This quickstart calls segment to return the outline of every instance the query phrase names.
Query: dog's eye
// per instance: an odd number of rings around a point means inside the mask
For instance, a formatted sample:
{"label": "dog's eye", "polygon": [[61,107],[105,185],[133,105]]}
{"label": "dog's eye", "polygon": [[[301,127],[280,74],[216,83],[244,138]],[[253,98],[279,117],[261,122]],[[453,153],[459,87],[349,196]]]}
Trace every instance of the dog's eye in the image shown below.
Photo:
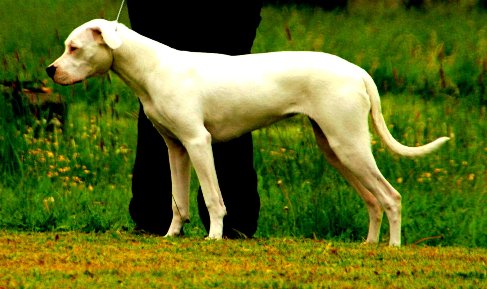
{"label": "dog's eye", "polygon": [[73,46],[69,46],[68,48],[68,52],[71,53],[77,52],[76,51],[80,48]]}

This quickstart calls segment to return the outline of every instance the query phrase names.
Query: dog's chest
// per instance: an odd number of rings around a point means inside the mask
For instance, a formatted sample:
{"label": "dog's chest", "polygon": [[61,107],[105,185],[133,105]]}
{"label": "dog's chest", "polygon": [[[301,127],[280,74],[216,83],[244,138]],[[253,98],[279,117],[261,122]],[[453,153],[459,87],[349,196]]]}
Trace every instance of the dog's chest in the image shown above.
{"label": "dog's chest", "polygon": [[146,103],[143,103],[143,106],[144,112],[146,116],[161,135],[167,136],[172,138],[176,138],[175,134],[172,132],[167,122],[167,121],[164,120],[162,115],[156,112],[156,110],[150,105]]}

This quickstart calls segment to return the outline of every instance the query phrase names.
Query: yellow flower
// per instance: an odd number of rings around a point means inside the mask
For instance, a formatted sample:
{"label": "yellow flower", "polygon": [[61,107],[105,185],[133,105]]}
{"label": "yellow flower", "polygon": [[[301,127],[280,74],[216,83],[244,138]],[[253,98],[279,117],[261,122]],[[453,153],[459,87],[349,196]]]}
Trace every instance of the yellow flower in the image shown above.
{"label": "yellow flower", "polygon": [[404,178],[400,177],[398,178],[397,178],[396,182],[400,184],[403,183],[403,179]]}
{"label": "yellow flower", "polygon": [[456,183],[458,186],[462,184],[463,178],[461,177],[457,179],[456,182]]}
{"label": "yellow flower", "polygon": [[472,174],[469,174],[467,178],[469,181],[473,181],[475,178],[475,174],[471,173]]}
{"label": "yellow flower", "polygon": [[65,173],[70,171],[71,169],[72,168],[65,166],[67,167],[60,168],[58,169],[59,173]]}
{"label": "yellow flower", "polygon": [[41,153],[41,151],[38,147],[37,149],[32,149],[28,151],[28,154],[35,156]]}
{"label": "yellow flower", "polygon": [[48,212],[49,210],[50,212],[50,205],[54,203],[54,198],[52,197],[47,197],[49,198],[44,198],[43,201],[44,206]]}

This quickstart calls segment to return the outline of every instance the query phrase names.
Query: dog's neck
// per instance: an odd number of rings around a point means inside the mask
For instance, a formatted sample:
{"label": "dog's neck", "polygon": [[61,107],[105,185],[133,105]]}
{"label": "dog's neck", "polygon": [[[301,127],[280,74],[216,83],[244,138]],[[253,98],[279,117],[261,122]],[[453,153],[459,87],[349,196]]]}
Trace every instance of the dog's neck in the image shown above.
{"label": "dog's neck", "polygon": [[[142,102],[150,101],[149,88],[146,80],[151,78],[147,76],[157,71],[160,72],[161,81],[164,81],[164,67],[168,67],[161,62],[165,61],[165,57],[161,57],[161,50],[169,59],[173,53],[178,52],[176,50],[143,36],[124,26],[118,24],[118,32],[123,41],[123,45],[113,51],[113,60],[111,68],[127,85],[131,87]],[[143,62],[142,59],[155,59],[159,60],[151,63]],[[140,55],[152,55],[152,57],[145,57],[141,58]]]}

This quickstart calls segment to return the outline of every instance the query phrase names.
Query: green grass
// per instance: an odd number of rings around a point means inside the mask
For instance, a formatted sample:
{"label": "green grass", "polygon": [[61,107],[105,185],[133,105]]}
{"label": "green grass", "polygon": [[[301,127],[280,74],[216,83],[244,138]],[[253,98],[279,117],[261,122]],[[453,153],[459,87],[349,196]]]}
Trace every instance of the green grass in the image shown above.
{"label": "green grass", "polygon": [[[487,142],[485,75],[487,58],[486,12],[457,6],[438,6],[426,11],[406,11],[397,7],[376,7],[363,3],[341,13],[291,7],[280,8],[266,7],[262,13],[263,18],[254,46],[254,52],[282,50],[318,50],[337,54],[367,69],[377,82],[383,94],[382,103],[385,118],[393,135],[403,143],[410,145],[427,142],[444,135],[453,138],[444,148],[425,158],[413,160],[394,157],[386,151],[374,135],[373,147],[379,168],[403,196],[403,244],[419,243],[442,246],[487,247],[487,196]],[[9,231],[61,231],[100,232],[132,229],[133,225],[128,214],[132,168],[135,150],[137,101],[132,92],[116,77],[93,79],[73,87],[62,87],[46,82],[67,99],[69,112],[65,127],[45,132],[46,123],[41,120],[30,126],[13,116],[10,103],[0,96],[0,228]],[[255,164],[259,177],[259,191],[263,202],[257,237],[302,237],[341,241],[361,242],[367,234],[367,212],[361,200],[351,188],[324,160],[316,146],[307,119],[298,117],[254,133],[255,147]],[[45,79],[44,67],[61,53],[63,40],[76,25],[95,17],[115,18],[118,4],[110,1],[45,1],[41,4],[33,1],[9,3],[0,11],[0,79]],[[193,195],[191,223],[186,225],[185,232],[192,237],[203,237],[205,233],[198,219]],[[388,231],[386,218],[382,230],[382,242],[387,242]],[[193,178],[192,191],[194,196],[197,183]],[[128,23],[126,13],[121,20]],[[2,88],[1,92],[8,95],[8,90]]]}
{"label": "green grass", "polygon": [[[293,8],[264,10],[263,21],[253,51],[299,50],[323,51],[338,55],[366,69],[372,76],[383,92],[400,92],[417,93],[428,99],[439,97],[443,95],[470,96],[476,104],[487,104],[487,99],[485,95],[487,64],[487,28],[485,24],[486,13],[482,10],[470,9],[458,5],[434,6],[425,11],[406,11],[400,7],[377,4],[373,1],[356,1],[360,4],[353,5],[345,12],[325,13],[319,9],[305,8],[298,10]],[[274,21],[264,21],[270,18]]]}
{"label": "green grass", "polygon": [[[396,97],[389,95],[383,98],[384,113],[390,124],[390,129],[397,138],[410,145],[430,141],[438,136],[447,135],[453,137],[446,147],[428,157],[414,160],[399,158],[390,154],[375,136],[373,143],[374,152],[380,169],[403,196],[403,230],[405,243],[412,243],[423,238],[435,236],[442,238],[433,240],[432,244],[475,244],[485,246],[485,208],[479,204],[485,203],[485,180],[486,148],[477,145],[483,141],[478,137],[486,132],[485,122],[475,121],[485,117],[484,112],[460,104],[453,100],[437,103],[428,102],[418,98]],[[266,235],[295,235],[299,236],[333,238],[338,236],[346,240],[359,240],[366,236],[367,212],[356,194],[323,159],[314,142],[314,138],[306,119],[297,119],[286,124],[257,132],[256,145],[259,149],[257,156],[258,162],[262,161],[260,175],[267,178],[263,185],[265,204],[272,206],[274,210],[264,211],[262,217]],[[456,113],[447,113],[454,105]],[[433,119],[437,125],[430,124]],[[382,232],[387,233],[384,226]]]}
{"label": "green grass", "polygon": [[418,246],[394,248],[296,238],[272,238],[245,240],[205,241],[199,238],[164,239],[160,237],[140,236],[118,232],[103,234],[55,233],[0,233],[0,288],[111,288],[115,287],[136,288],[480,288],[486,284],[486,271],[487,251],[483,249],[472,249],[453,247],[426,247]]}

